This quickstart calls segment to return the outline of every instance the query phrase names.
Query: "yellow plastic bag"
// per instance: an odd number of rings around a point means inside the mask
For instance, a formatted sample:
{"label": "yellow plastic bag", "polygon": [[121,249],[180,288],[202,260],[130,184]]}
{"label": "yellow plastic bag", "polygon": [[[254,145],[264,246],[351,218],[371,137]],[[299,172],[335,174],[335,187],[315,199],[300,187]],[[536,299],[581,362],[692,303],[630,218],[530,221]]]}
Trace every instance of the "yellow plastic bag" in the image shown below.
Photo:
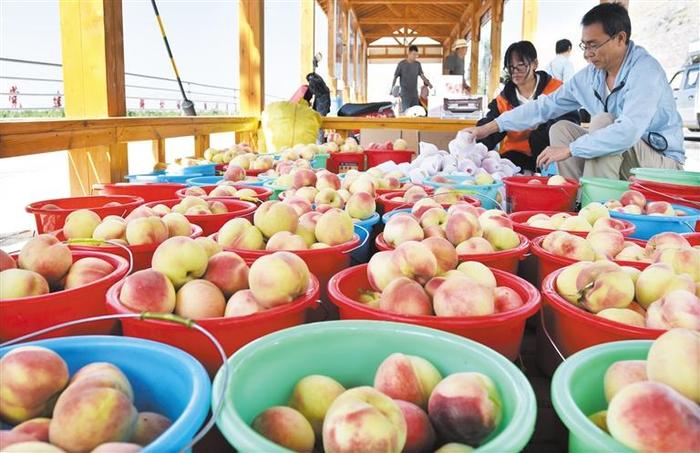
{"label": "yellow plastic bag", "polygon": [[262,129],[266,146],[266,152],[271,153],[278,152],[285,148],[292,147],[297,144],[308,144],[316,142],[322,119],[321,115],[309,107],[308,103],[303,100],[297,103],[287,101],[275,102],[268,105],[262,114]]}

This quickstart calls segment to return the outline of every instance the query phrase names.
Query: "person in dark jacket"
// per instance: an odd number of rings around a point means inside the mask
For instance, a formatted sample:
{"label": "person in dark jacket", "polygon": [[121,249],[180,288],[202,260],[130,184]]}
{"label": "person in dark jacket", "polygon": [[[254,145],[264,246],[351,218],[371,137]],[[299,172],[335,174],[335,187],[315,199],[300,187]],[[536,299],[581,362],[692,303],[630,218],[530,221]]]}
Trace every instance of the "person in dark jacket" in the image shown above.
{"label": "person in dark jacket", "polygon": [[[547,95],[554,92],[562,85],[562,81],[554,78],[545,72],[536,70],[538,65],[536,49],[530,41],[520,41],[510,45],[506,51],[504,59],[504,64],[508,77],[502,92],[488,104],[489,111],[486,116],[477,122],[477,126],[489,123],[502,114],[522,104],[528,103],[542,95]],[[567,120],[579,124],[580,120],[578,111],[571,111],[558,118],[551,120],[539,125],[536,129],[521,131],[497,132],[478,141],[493,150],[500,142],[499,152],[503,157],[509,159],[524,170],[535,171],[537,157],[549,144],[549,129],[551,125],[560,120]]]}

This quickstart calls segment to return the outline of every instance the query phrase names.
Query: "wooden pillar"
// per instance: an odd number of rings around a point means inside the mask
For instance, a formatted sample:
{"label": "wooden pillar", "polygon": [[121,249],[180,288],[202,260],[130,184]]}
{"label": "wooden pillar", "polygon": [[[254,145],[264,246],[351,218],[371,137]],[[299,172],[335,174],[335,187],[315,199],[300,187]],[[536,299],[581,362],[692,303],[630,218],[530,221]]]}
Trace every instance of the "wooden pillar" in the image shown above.
{"label": "wooden pillar", "polygon": [[[66,116],[72,118],[126,117],[122,17],[122,0],[75,0],[59,2],[61,30],[62,55]],[[93,184],[101,182],[120,182],[128,171],[127,150],[126,143],[107,146],[96,146],[87,148],[69,149],[70,186],[72,196],[90,195]]]}
{"label": "wooden pillar", "polygon": [[491,37],[490,41],[491,49],[491,64],[489,76],[488,93],[489,99],[498,87],[501,71],[501,40],[502,34],[503,8],[504,4],[503,0],[492,0],[491,15]]}
{"label": "wooden pillar", "polygon": [[471,33],[470,78],[469,76],[471,91],[474,94],[478,93],[478,64],[479,52],[480,30],[480,15],[475,13],[472,17]]}
{"label": "wooden pillar", "polygon": [[328,53],[327,57],[328,71],[328,75],[329,79],[328,82],[331,98],[335,98],[337,90],[337,77],[335,60],[336,62],[336,39],[338,31],[336,21],[335,0],[328,0],[328,14],[327,18],[328,26]]}
{"label": "wooden pillar", "polygon": [[349,60],[350,50],[349,43],[348,22],[349,18],[347,9],[343,8],[341,14],[341,19],[340,23],[343,47],[342,58],[342,73],[341,77],[343,82],[343,102],[345,103],[350,102],[350,88],[348,82]]}
{"label": "wooden pillar", "polygon": [[300,66],[300,76],[302,84],[307,84],[306,75],[313,70],[314,41],[315,31],[315,0],[301,0],[301,19]]}
{"label": "wooden pillar", "polygon": [[366,40],[363,40],[361,51],[361,57],[362,61],[361,74],[362,81],[361,86],[361,92],[362,102],[367,102],[367,89],[368,81],[367,77],[368,69],[368,48]]}
{"label": "wooden pillar", "polygon": [[165,164],[166,159],[165,146],[165,139],[158,139],[152,141],[152,154],[155,165],[161,164]]}
{"label": "wooden pillar", "polygon": [[194,135],[195,145],[195,157],[201,158],[204,154],[204,151],[210,147],[210,135]]}
{"label": "wooden pillar", "polygon": [[240,79],[240,108],[242,116],[259,116],[264,108],[264,0],[239,0],[239,57],[240,63],[239,67]]}
{"label": "wooden pillar", "polygon": [[522,23],[522,39],[533,42],[534,43],[536,36],[538,17],[538,0],[523,0]]}

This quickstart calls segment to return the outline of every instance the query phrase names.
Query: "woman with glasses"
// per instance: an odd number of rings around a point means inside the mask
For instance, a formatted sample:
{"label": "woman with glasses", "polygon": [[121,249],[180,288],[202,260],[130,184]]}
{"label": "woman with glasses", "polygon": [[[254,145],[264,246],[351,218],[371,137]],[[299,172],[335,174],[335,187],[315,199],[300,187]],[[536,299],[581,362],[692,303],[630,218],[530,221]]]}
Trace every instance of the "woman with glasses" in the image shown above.
{"label": "woman with glasses", "polygon": [[[520,41],[510,45],[505,53],[504,66],[508,77],[503,89],[495,99],[489,103],[489,110],[485,118],[478,121],[477,125],[489,123],[493,121],[502,114],[519,106],[530,102],[542,95],[547,95],[557,90],[563,83],[559,80],[555,79],[546,72],[537,70],[538,63],[536,49],[530,41]],[[565,119],[578,124],[580,115],[575,111],[571,111],[558,118],[542,123],[535,128],[521,131],[497,132],[478,140],[492,150],[500,144],[500,154],[513,162],[524,170],[535,172],[537,156],[549,145],[549,128],[555,122],[561,119]]]}
{"label": "woman with glasses", "polygon": [[560,175],[571,178],[592,177],[628,180],[633,167],[682,169],[685,160],[682,121],[663,67],[652,55],[631,40],[631,21],[625,6],[615,3],[601,3],[585,14],[582,20],[582,38],[580,46],[589,64],[550,96],[543,96],[501,115],[493,121],[468,130],[478,139],[500,132],[528,129],[556,118],[574,109],[585,108],[592,116],[587,129],[569,121],[559,121],[550,128],[550,144],[537,158],[537,167],[544,168],[556,162]]}

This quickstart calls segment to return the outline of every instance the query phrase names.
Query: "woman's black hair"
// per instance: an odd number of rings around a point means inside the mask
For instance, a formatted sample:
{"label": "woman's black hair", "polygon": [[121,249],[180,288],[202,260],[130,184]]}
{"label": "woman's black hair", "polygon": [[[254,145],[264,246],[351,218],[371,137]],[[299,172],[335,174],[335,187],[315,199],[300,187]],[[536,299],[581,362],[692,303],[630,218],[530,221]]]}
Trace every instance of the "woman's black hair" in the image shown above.
{"label": "woman's black hair", "polygon": [[409,48],[409,52],[419,52],[419,50],[417,46],[415,45],[411,45]]}
{"label": "woman's black hair", "polygon": [[594,7],[585,14],[582,19],[581,25],[588,26],[596,23],[600,23],[605,33],[611,37],[618,33],[624,31],[626,35],[626,42],[629,42],[631,35],[631,21],[627,9],[623,6],[617,3],[603,3]]}
{"label": "woman's black hair", "polygon": [[529,41],[519,41],[510,45],[505,52],[504,61],[504,68],[509,68],[512,57],[515,56],[519,57],[522,61],[529,64],[537,59],[537,52],[535,46]]}

